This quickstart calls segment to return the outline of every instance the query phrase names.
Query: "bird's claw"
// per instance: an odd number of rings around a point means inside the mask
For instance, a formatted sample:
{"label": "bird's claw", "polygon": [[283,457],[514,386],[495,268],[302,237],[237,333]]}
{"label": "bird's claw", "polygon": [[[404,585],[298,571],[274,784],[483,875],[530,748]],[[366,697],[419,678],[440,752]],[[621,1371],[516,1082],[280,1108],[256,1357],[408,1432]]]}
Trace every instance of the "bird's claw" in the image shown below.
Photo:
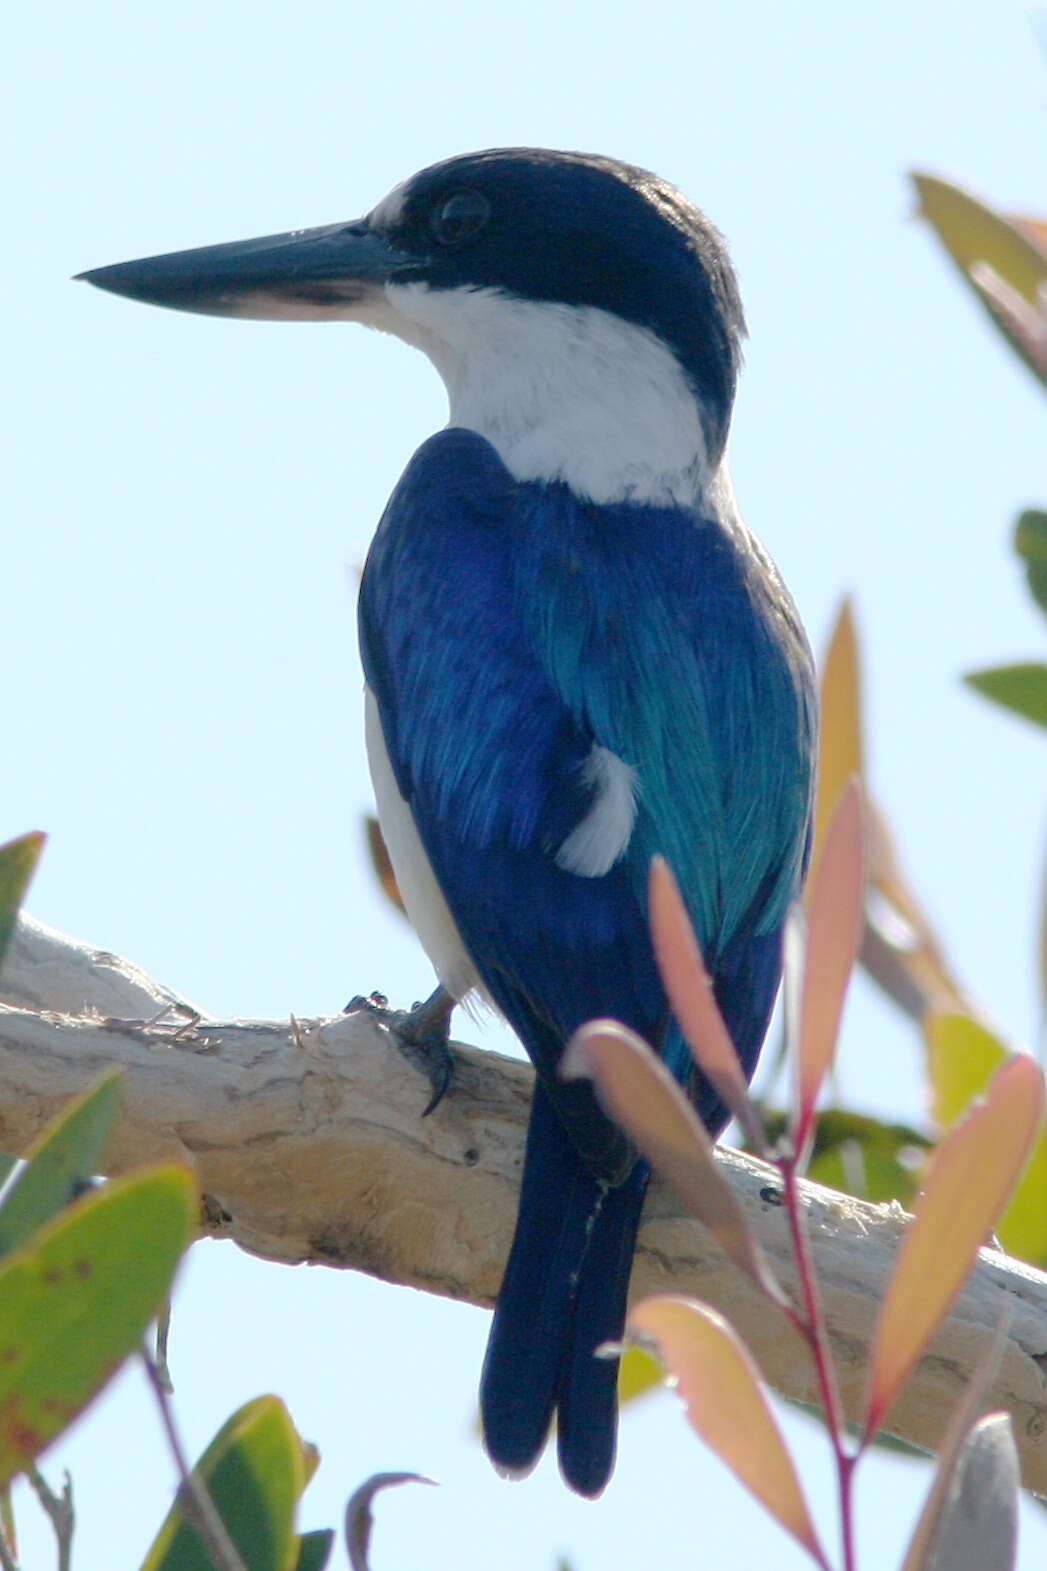
{"label": "bird's claw", "polygon": [[347,1002],[342,1012],[347,1014],[363,1010],[376,1014],[388,1014],[388,998],[380,992],[374,991],[368,995],[356,995]]}
{"label": "bird's claw", "polygon": [[454,1058],[449,1047],[450,1022],[455,1000],[439,986],[430,997],[406,1011],[389,1010],[387,997],[379,992],[353,997],[345,1007],[345,1014],[363,1010],[380,1018],[415,1059],[420,1057],[431,1086],[431,1096],[421,1115],[425,1118],[434,1111],[448,1090],[453,1076]]}
{"label": "bird's claw", "polygon": [[449,1047],[450,1021],[455,1001],[442,987],[438,987],[424,1002],[415,1004],[410,1011],[397,1015],[391,1023],[402,1043],[420,1055],[433,1092],[421,1116],[426,1117],[435,1110],[450,1086],[454,1068],[454,1059]]}

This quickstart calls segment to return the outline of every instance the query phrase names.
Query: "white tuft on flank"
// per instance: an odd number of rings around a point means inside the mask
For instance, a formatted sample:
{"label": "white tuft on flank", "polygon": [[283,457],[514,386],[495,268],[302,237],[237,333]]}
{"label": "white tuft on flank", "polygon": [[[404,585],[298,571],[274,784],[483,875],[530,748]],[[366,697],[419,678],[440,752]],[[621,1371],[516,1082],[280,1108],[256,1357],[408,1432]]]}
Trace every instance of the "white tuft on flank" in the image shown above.
{"label": "white tuft on flank", "polygon": [[586,877],[604,876],[624,855],[632,835],[636,813],[636,772],[608,748],[595,743],[582,769],[583,782],[595,790],[595,798],[587,813],[561,846],[555,860],[562,869]]}
{"label": "white tuft on flank", "polygon": [[579,497],[600,504],[628,501],[664,506],[693,504],[705,490],[707,464],[700,406],[674,354],[653,332],[594,307],[519,300],[490,288],[431,289],[423,283],[389,284],[351,312],[356,319],[400,337],[428,354],[448,387],[451,426],[472,429],[488,439],[518,481],[565,482]]}
{"label": "white tuft on flank", "polygon": [[409,809],[399,792],[387,752],[376,701],[369,689],[365,689],[365,740],[380,824],[402,897],[410,919],[443,987],[459,1002],[479,986],[478,976],[435,878]]}

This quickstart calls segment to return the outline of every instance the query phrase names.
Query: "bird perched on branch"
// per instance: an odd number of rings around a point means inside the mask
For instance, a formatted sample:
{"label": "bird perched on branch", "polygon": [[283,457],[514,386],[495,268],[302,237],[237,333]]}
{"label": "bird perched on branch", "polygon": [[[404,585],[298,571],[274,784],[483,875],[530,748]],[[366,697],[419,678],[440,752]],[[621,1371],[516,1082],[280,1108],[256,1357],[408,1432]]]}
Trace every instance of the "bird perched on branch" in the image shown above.
{"label": "bird perched on branch", "polygon": [[681,193],[651,174],[604,156],[509,148],[453,158],[407,179],[361,220],[106,267],[82,276],[107,290],[159,305],[235,317],[358,321],[411,342],[432,360],[449,391],[450,423],[417,451],[388,504],[368,557],[360,598],[360,638],[367,685],[367,745],[381,823],[406,905],[450,1003],[478,992],[510,1021],[537,1068],[516,1231],[492,1325],[480,1392],[486,1448],[503,1473],[523,1475],[539,1457],[555,1414],[562,1473],[577,1492],[598,1495],[614,1467],[617,1364],[593,1352],[620,1334],[647,1169],[583,1082],[564,1082],[557,1068],[571,1032],[592,1016],[615,1016],[646,1038],[686,1086],[710,1131],[719,1133],[727,1113],[692,1064],[668,1009],[647,933],[646,888],[651,856],[664,855],[679,881],[723,1014],[746,1072],[753,1071],[779,983],[782,924],[801,883],[808,842],[815,721],[810,655],[793,605],[771,562],[737,515],[724,458],[745,322],[723,239]]}

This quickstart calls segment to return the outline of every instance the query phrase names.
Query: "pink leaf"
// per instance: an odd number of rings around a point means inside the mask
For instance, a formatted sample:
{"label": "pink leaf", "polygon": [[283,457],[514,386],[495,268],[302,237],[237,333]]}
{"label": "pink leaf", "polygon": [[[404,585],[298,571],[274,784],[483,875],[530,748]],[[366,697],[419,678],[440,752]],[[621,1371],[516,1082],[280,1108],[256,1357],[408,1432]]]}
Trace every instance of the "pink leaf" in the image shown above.
{"label": "pink leaf", "polygon": [[774,1302],[787,1309],[789,1301],[750,1232],[734,1192],[719,1171],[708,1134],[675,1080],[646,1043],[622,1024],[607,1020],[586,1023],[570,1040],[560,1069],[566,1078],[591,1078],[604,1111],[623,1128],[654,1169],[675,1191],[689,1211],[712,1232],[726,1253]]}
{"label": "pink leaf", "polygon": [[652,860],[649,883],[649,917],[656,959],[673,1012],[698,1067],[736,1119],[753,1149],[759,1154],[766,1154],[766,1143],[762,1124],[750,1099],[744,1073],[713,996],[712,985],[675,879],[664,859],[657,856]]}
{"label": "pink leaf", "polygon": [[824,848],[808,896],[806,949],[800,1007],[799,1051],[795,1061],[794,1141],[798,1155],[804,1151],[812,1131],[815,1104],[834,1052],[846,990],[862,934],[864,893],[863,812],[860,785],[852,779],[839,799],[827,832]]}
{"label": "pink leaf", "polygon": [[628,1333],[651,1345],[682,1396],[689,1425],[787,1532],[802,1544],[820,1567],[827,1566],[790,1455],[787,1451],[754,1361],[730,1324],[705,1304],[676,1297],[659,1297],[643,1300],[629,1313]]}
{"label": "pink leaf", "polygon": [[878,1319],[870,1360],[865,1441],[876,1431],[897,1392],[949,1308],[970,1269],[979,1247],[987,1241],[1026,1163],[1043,1116],[1044,1086],[1042,1074],[1032,1058],[1016,1053],[996,1073],[985,1094],[943,1138],[932,1159],[914,1217],[903,1239]]}

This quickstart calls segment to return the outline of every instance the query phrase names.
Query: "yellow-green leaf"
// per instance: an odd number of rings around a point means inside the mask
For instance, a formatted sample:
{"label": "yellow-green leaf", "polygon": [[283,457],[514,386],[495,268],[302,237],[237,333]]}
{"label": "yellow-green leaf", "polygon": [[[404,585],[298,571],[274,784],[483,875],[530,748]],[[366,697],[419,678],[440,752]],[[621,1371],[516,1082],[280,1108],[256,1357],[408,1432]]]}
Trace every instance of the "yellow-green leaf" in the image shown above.
{"label": "yellow-green leaf", "polygon": [[757,1369],[747,1349],[727,1321],[703,1303],[676,1297],[657,1297],[644,1300],[629,1313],[627,1332],[653,1347],[684,1402],[687,1418],[695,1433],[718,1455],[760,1504],[807,1550],[818,1565],[827,1566],[792,1461],[786,1448]]}
{"label": "yellow-green leaf", "polygon": [[840,1108],[828,1108],[819,1113],[813,1152],[806,1169],[808,1178],[829,1187],[878,1204],[895,1199],[908,1209],[915,1198],[924,1155],[931,1143],[921,1132],[903,1124],[890,1124]]}
{"label": "yellow-green leaf", "polygon": [[729,1257],[775,1302],[784,1306],[788,1300],[750,1231],[733,1190],[719,1172],[707,1132],[673,1077],[647,1044],[622,1024],[610,1020],[588,1022],[571,1037],[560,1067],[565,1078],[591,1078],[600,1102],[610,1118],[618,1122],[658,1173],[674,1189],[684,1204],[714,1235]]}
{"label": "yellow-green leaf", "polygon": [[[248,1571],[296,1571],[301,1544],[293,1528],[297,1506],[308,1477],[303,1445],[281,1400],[268,1394],[246,1403],[222,1426],[192,1471],[204,1485]],[[175,1502],[143,1563],[142,1571],[213,1571],[212,1562],[195,1528],[188,1524],[179,1503]]]}
{"label": "yellow-green leaf", "polygon": [[56,1119],[51,1121],[26,1154],[26,1164],[0,1208],[0,1255],[23,1243],[32,1232],[83,1192],[92,1177],[98,1173],[119,1102],[121,1076],[118,1070],[109,1070],[81,1095],[73,1099]]}
{"label": "yellow-green leaf", "polygon": [[1047,280],[1047,249],[1039,241],[1035,230],[1028,220],[1010,218],[962,188],[927,173],[914,172],[912,177],[918,196],[920,213],[930,222],[945,249],[985,313],[1036,374],[1040,374],[1023,349],[1005,329],[975,281],[980,266],[989,268],[1032,307],[1037,307],[1039,286]]}
{"label": "yellow-green leaf", "polygon": [[0,966],[10,940],[21,903],[43,849],[46,837],[41,832],[32,832],[0,846]]}
{"label": "yellow-green leaf", "polygon": [[1047,611],[1047,512],[1028,508],[1020,514],[1015,525],[1014,546],[1024,562],[1029,589],[1042,610]]}
{"label": "yellow-green leaf", "polygon": [[1041,727],[1047,728],[1047,664],[1040,662],[1020,662],[966,674],[964,680],[969,686],[998,704]]}
{"label": "yellow-green leaf", "polygon": [[656,1360],[645,1350],[636,1344],[625,1347],[619,1363],[617,1393],[619,1405],[623,1405],[659,1386],[662,1381],[662,1372]]}
{"label": "yellow-green leaf", "polygon": [[1041,1071],[1031,1059],[1021,1054],[1009,1058],[987,1087],[985,1097],[948,1131],[936,1150],[925,1179],[924,1190],[900,1248],[879,1315],[870,1357],[865,1438],[875,1433],[902,1384],[947,1311],[971,1267],[978,1250],[993,1231],[1029,1155],[1043,1118],[1044,1086]]}
{"label": "yellow-green leaf", "polygon": [[[984,1026],[964,1015],[934,1014],[925,1023],[933,1118],[944,1129],[955,1122],[975,1097],[982,1094],[996,1071],[1009,1057],[1005,1044]],[[1007,1251],[1036,1265],[1047,1265],[1047,1130],[1042,1125],[1036,1136],[1029,1161],[995,1230]]]}
{"label": "yellow-green leaf", "polygon": [[114,1181],[74,1202],[0,1263],[0,1484],[25,1467],[79,1412],[138,1343],[169,1288],[176,1265],[193,1236],[198,1219],[197,1190],[191,1175],[184,1167],[164,1166]]}

